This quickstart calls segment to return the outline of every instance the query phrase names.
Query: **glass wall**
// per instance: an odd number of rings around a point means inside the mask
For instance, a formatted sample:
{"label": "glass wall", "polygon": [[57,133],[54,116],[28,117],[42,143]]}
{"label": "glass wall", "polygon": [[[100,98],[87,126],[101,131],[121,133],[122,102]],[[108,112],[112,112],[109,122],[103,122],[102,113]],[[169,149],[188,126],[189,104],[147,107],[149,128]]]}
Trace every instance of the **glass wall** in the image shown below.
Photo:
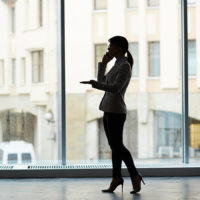
{"label": "glass wall", "polygon": [[[133,56],[135,63],[133,67],[132,78],[126,94],[125,100],[128,108],[127,118],[124,129],[124,143],[131,153],[135,161],[138,166],[145,164],[164,164],[181,163],[182,151],[182,126],[181,122],[182,114],[182,104],[181,95],[182,91],[180,70],[181,62],[180,37],[181,29],[180,6],[178,0],[158,1],[150,1],[146,0],[134,1],[121,1],[107,0],[106,7],[95,9],[89,0],[83,3],[77,0],[66,2],[66,71],[66,91],[67,97],[66,101],[67,123],[67,162],[111,163],[111,151],[104,132],[102,117],[104,112],[99,111],[99,104],[103,96],[104,92],[93,89],[88,85],[82,85],[78,83],[83,80],[96,79],[97,69],[97,64],[106,52],[109,38],[116,35],[123,35],[129,40],[129,49]],[[115,58],[107,65],[107,72],[114,66]],[[193,57],[194,45],[191,41],[191,54]],[[77,19],[77,11],[82,20]],[[94,4],[98,1],[93,1]]]}
{"label": "glass wall", "polygon": [[[81,85],[80,81],[96,79],[98,62],[100,62],[107,49],[109,38],[116,35],[123,35],[129,40],[129,51],[133,54],[134,62],[131,80],[125,98],[127,109],[127,118],[124,128],[124,135],[123,140],[125,145],[130,151],[137,166],[175,165],[182,164],[182,93],[181,60],[181,25],[180,0],[133,0],[128,1],[104,0],[81,1],[77,0],[67,0],[65,4],[65,22],[66,96],[66,150],[66,164],[73,164],[87,163],[92,164],[106,163],[111,164],[111,151],[104,132],[103,123],[103,112],[99,110],[99,104],[105,92],[93,89],[90,85]],[[58,23],[60,19],[57,6],[59,0],[0,0],[0,22],[1,26],[0,39],[0,164],[61,164],[59,151],[62,147],[60,139],[61,134],[59,125],[58,98],[58,61],[60,49],[58,45]],[[199,158],[200,139],[199,135],[198,92],[199,41],[200,30],[197,19],[200,19],[198,12],[200,8],[199,1],[188,1],[188,50],[189,102],[190,154],[191,162],[196,162]],[[106,67],[106,73],[112,68],[116,60],[114,58]]]}
{"label": "glass wall", "polygon": [[57,85],[57,17],[56,0],[52,1],[40,0],[0,0],[0,24],[1,28],[0,35],[0,123],[0,164],[47,164],[58,163],[58,142],[57,119],[58,114]]}

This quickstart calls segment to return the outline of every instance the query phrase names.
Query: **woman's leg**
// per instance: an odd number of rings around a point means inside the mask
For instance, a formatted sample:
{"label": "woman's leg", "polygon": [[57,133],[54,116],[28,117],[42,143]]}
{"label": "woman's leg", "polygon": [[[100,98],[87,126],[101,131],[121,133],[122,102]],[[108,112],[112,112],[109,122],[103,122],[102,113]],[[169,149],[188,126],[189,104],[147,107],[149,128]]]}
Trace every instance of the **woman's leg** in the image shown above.
{"label": "woman's leg", "polygon": [[130,177],[133,177],[138,175],[138,172],[134,164],[134,162],[132,158],[131,154],[127,148],[123,145],[122,152],[122,159],[127,167],[128,171],[129,171]]}
{"label": "woman's leg", "polygon": [[113,177],[121,177],[121,167],[122,159],[120,143],[121,139],[120,137],[122,136],[121,131],[123,128],[123,123],[124,119],[117,115],[119,114],[111,113],[106,113],[105,116],[105,130],[108,140],[108,142],[112,151],[112,163],[113,169],[112,173]]}
{"label": "woman's leg", "polygon": [[107,113],[106,113],[103,120],[104,122],[104,127],[108,141],[109,144],[112,150],[112,155],[113,173],[113,177],[121,177],[121,166],[122,160],[123,160],[127,167],[131,177],[136,176],[138,173],[135,167],[132,157],[130,153],[123,144],[123,128],[126,117],[126,115],[125,114]]}

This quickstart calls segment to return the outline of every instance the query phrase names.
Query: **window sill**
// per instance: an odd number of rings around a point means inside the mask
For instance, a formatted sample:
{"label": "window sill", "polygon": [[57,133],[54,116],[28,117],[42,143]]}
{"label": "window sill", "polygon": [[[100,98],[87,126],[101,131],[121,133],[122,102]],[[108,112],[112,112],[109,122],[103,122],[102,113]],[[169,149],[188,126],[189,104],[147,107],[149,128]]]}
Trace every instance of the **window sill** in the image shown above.
{"label": "window sill", "polygon": [[160,80],[160,77],[147,77],[147,80]]}
{"label": "window sill", "polygon": [[28,32],[32,32],[40,30],[44,30],[44,26],[40,26],[42,27],[30,28],[28,29],[24,29],[24,33]]}
{"label": "window sill", "polygon": [[39,82],[37,83],[33,83],[30,85],[35,86],[41,86],[45,84],[44,82]]}
{"label": "window sill", "polygon": [[9,37],[15,37],[16,35],[16,33],[9,33]]}
{"label": "window sill", "polygon": [[96,13],[107,13],[107,9],[102,9],[104,10],[94,10],[91,12]]}
{"label": "window sill", "polygon": [[141,79],[138,77],[131,77],[132,82],[133,81],[137,80],[137,81]]}
{"label": "window sill", "polygon": [[126,8],[127,11],[136,11],[140,8],[136,7],[132,7],[134,8]]}
{"label": "window sill", "polygon": [[149,6],[151,7],[147,6],[146,9],[149,10],[159,9],[161,7],[159,6]]}
{"label": "window sill", "polygon": [[[8,168],[5,167],[7,166],[3,166],[0,170],[0,174],[1,178],[49,178],[47,177],[56,178],[61,178],[90,177],[106,177],[111,176],[112,169],[112,165],[94,166],[95,167],[89,166],[81,166],[78,168],[74,167],[70,168],[70,166],[67,167],[66,165],[54,166],[49,167],[45,165],[41,166],[36,166],[32,168],[31,169],[29,165],[26,168],[24,164],[23,167],[15,167],[12,165]],[[137,165],[137,169],[142,173],[144,177],[151,176],[155,177],[176,176],[199,176],[200,174],[200,168],[198,164],[198,166],[194,166],[189,164],[181,164],[183,165],[169,166],[171,165],[161,166],[155,166],[151,165],[147,166]],[[122,172],[123,176],[128,177],[129,177],[129,174],[126,168],[125,168],[122,163]]]}

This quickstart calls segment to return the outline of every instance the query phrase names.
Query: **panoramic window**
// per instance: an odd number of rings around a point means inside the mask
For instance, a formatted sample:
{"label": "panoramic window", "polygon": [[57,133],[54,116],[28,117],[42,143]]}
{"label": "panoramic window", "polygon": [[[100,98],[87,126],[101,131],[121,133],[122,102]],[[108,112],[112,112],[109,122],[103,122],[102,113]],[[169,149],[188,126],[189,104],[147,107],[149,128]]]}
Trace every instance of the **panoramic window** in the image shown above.
{"label": "panoramic window", "polygon": [[[134,0],[124,1],[115,1],[114,5],[106,11],[109,0],[80,1],[77,7],[77,1],[71,0],[67,1],[65,5],[65,53],[61,47],[63,43],[59,38],[61,32],[58,27],[60,22],[60,12],[57,8],[58,1],[30,0],[22,0],[10,1],[0,0],[0,22],[1,26],[0,37],[0,99],[1,103],[0,116],[0,158],[5,158],[2,164],[18,164],[25,163],[38,165],[42,164],[46,165],[61,164],[62,158],[68,164],[82,164],[86,163],[95,168],[98,164],[111,165],[111,151],[105,133],[103,123],[103,112],[98,109],[105,92],[97,90],[88,85],[80,84],[80,81],[85,81],[97,78],[97,63],[102,60],[103,55],[107,51],[108,39],[116,35],[126,36],[130,45],[129,49],[134,59],[132,75],[125,97],[127,108],[127,116],[124,131],[123,143],[130,151],[136,165],[140,167],[177,165],[182,163],[183,149],[182,139],[183,134],[182,125],[182,87],[180,75],[181,57],[180,58],[181,21],[179,1],[168,0],[161,2],[157,0],[148,0],[140,4],[140,9],[123,9],[127,7],[131,8],[138,7],[139,1]],[[199,93],[200,83],[198,73],[199,63],[198,48],[199,34],[196,26],[198,18],[196,6],[188,6],[188,55],[189,83],[189,137],[190,161],[198,163],[200,156],[200,139],[199,135],[200,115]],[[106,67],[106,74],[114,65],[117,58],[113,58]],[[66,104],[66,121],[62,120],[64,108],[61,102]],[[65,75],[65,82],[58,79],[59,75]],[[65,58],[65,67],[60,64],[61,58]],[[65,102],[61,92],[65,85]],[[65,127],[66,131],[61,132],[61,124]],[[66,153],[66,158],[62,157],[61,151]],[[62,66],[66,73],[61,74]],[[6,152],[6,148],[12,150],[12,152]],[[62,141],[63,135],[67,137]],[[147,7],[154,7],[148,10]]]}

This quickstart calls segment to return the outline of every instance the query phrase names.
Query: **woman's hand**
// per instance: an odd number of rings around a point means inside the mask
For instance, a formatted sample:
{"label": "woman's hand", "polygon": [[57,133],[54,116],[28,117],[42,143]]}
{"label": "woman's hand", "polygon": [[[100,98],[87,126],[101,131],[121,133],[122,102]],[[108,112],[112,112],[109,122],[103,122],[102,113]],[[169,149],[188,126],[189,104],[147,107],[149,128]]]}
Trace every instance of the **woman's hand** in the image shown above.
{"label": "woman's hand", "polygon": [[102,59],[102,63],[106,64],[114,58],[107,55],[109,54],[108,53],[104,54],[104,55]]}

